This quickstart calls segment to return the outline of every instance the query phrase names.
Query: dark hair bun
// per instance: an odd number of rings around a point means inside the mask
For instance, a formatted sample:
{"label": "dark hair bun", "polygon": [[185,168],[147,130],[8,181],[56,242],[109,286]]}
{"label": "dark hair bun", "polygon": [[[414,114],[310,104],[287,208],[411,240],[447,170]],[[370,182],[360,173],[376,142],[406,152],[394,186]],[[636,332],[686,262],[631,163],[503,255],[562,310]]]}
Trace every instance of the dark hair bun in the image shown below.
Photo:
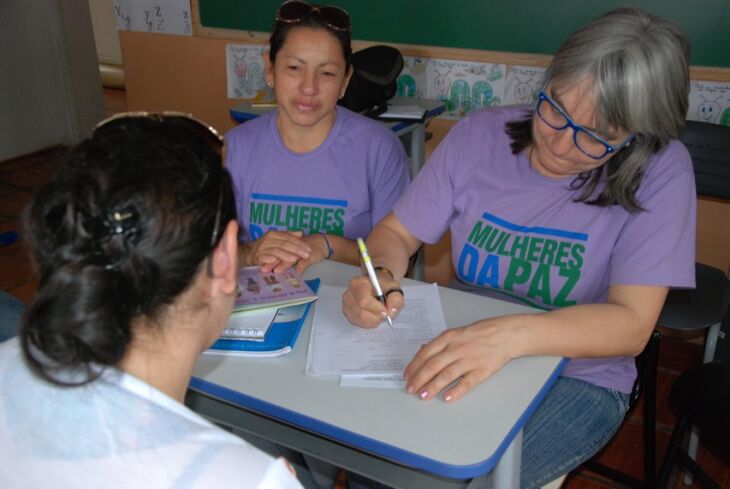
{"label": "dark hair bun", "polygon": [[[229,175],[222,166],[219,151],[181,120],[129,117],[98,129],[91,138],[71,150],[59,175],[35,196],[26,214],[26,229],[40,273],[40,291],[28,310],[20,336],[26,357],[33,369],[49,381],[66,385],[82,384],[94,380],[101,372],[99,367],[116,365],[123,357],[134,334],[133,321],[136,317],[153,319],[191,284],[202,263],[211,251],[211,240],[217,213],[224,224],[236,216]],[[82,370],[83,377],[65,378],[61,371]]]}

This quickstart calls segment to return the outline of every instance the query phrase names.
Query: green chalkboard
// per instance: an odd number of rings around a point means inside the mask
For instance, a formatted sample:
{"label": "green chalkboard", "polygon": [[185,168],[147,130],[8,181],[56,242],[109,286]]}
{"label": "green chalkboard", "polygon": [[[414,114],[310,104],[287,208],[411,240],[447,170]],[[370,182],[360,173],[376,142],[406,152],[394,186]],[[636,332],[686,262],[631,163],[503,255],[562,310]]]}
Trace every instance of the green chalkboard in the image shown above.
{"label": "green chalkboard", "polygon": [[[637,0],[633,2],[615,0],[335,0],[327,3],[344,7],[353,19],[353,39],[409,44],[524,53],[552,54],[573,31],[593,18],[615,7],[630,4],[639,6],[655,14],[676,20],[688,31],[693,43],[692,65],[730,67],[730,0]],[[202,27],[270,32],[280,0],[198,0]]]}

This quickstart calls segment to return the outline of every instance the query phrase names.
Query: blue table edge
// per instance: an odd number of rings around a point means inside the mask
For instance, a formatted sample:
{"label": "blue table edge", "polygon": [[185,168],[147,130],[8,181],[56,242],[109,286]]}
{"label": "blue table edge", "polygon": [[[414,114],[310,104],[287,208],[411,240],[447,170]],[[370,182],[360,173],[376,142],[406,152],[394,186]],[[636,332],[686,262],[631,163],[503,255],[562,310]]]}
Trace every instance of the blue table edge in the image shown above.
{"label": "blue table edge", "polygon": [[538,393],[510,430],[505,438],[490,457],[480,463],[468,465],[455,465],[441,462],[404,450],[359,434],[298,413],[296,412],[196,377],[192,378],[188,387],[203,394],[232,404],[318,434],[336,441],[387,459],[393,462],[452,479],[470,479],[491,472],[515,437],[540,404],[567,364],[568,359],[563,357]]}

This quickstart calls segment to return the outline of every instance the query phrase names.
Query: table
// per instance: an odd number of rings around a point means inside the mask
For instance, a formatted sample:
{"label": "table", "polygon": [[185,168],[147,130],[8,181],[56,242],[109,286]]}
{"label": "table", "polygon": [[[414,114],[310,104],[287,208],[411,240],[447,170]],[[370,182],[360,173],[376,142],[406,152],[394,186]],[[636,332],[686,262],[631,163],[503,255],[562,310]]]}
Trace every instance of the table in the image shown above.
{"label": "table", "polygon": [[[519,488],[522,428],[561,371],[566,361],[557,357],[529,357],[514,360],[459,401],[449,405],[439,398],[425,402],[398,389],[340,388],[337,379],[304,376],[304,370],[313,314],[311,312],[293,352],[285,356],[273,358],[254,358],[202,356],[195,367],[186,402],[195,411],[219,424],[253,434],[395,487],[444,488],[482,487]],[[438,287],[447,323],[451,327],[463,325],[480,318],[535,310],[523,306],[450,289]],[[358,268],[326,260],[308,269],[305,278],[320,277],[325,284],[346,285],[350,277],[360,273]],[[406,278],[404,284],[414,284]]]}

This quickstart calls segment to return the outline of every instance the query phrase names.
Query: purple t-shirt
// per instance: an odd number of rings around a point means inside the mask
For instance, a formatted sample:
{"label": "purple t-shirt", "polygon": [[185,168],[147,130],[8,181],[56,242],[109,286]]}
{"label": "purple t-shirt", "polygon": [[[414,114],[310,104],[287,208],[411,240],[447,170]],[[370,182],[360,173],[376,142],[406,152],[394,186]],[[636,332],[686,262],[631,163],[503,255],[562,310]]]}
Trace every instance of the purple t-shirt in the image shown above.
{"label": "purple t-shirt", "polygon": [[[636,196],[645,212],[629,213],[620,206],[600,207],[574,201],[577,192],[568,188],[574,177],[551,179],[539,174],[531,167],[526,152],[513,156],[504,126],[507,121],[523,118],[529,106],[511,106],[476,112],[454,126],[401,199],[395,205],[394,212],[407,229],[424,242],[435,243],[449,228],[451,232],[452,260],[458,279],[494,297],[515,301],[548,310],[572,305],[605,302],[609,286],[613,284],[694,287],[695,231],[696,198],[691,159],[685,147],[675,140],[648,161],[644,177]],[[636,375],[633,357],[571,359],[563,375],[629,393]]]}
{"label": "purple t-shirt", "polygon": [[349,238],[366,237],[374,225],[388,213],[409,183],[409,173],[405,151],[396,136],[382,124],[338,106],[334,125],[325,141],[316,150],[302,154],[294,153],[286,148],[276,126],[276,111],[272,112],[238,126],[226,134],[226,165],[232,177],[242,238],[246,241],[258,239],[268,230],[302,230],[307,234],[322,232]]}

